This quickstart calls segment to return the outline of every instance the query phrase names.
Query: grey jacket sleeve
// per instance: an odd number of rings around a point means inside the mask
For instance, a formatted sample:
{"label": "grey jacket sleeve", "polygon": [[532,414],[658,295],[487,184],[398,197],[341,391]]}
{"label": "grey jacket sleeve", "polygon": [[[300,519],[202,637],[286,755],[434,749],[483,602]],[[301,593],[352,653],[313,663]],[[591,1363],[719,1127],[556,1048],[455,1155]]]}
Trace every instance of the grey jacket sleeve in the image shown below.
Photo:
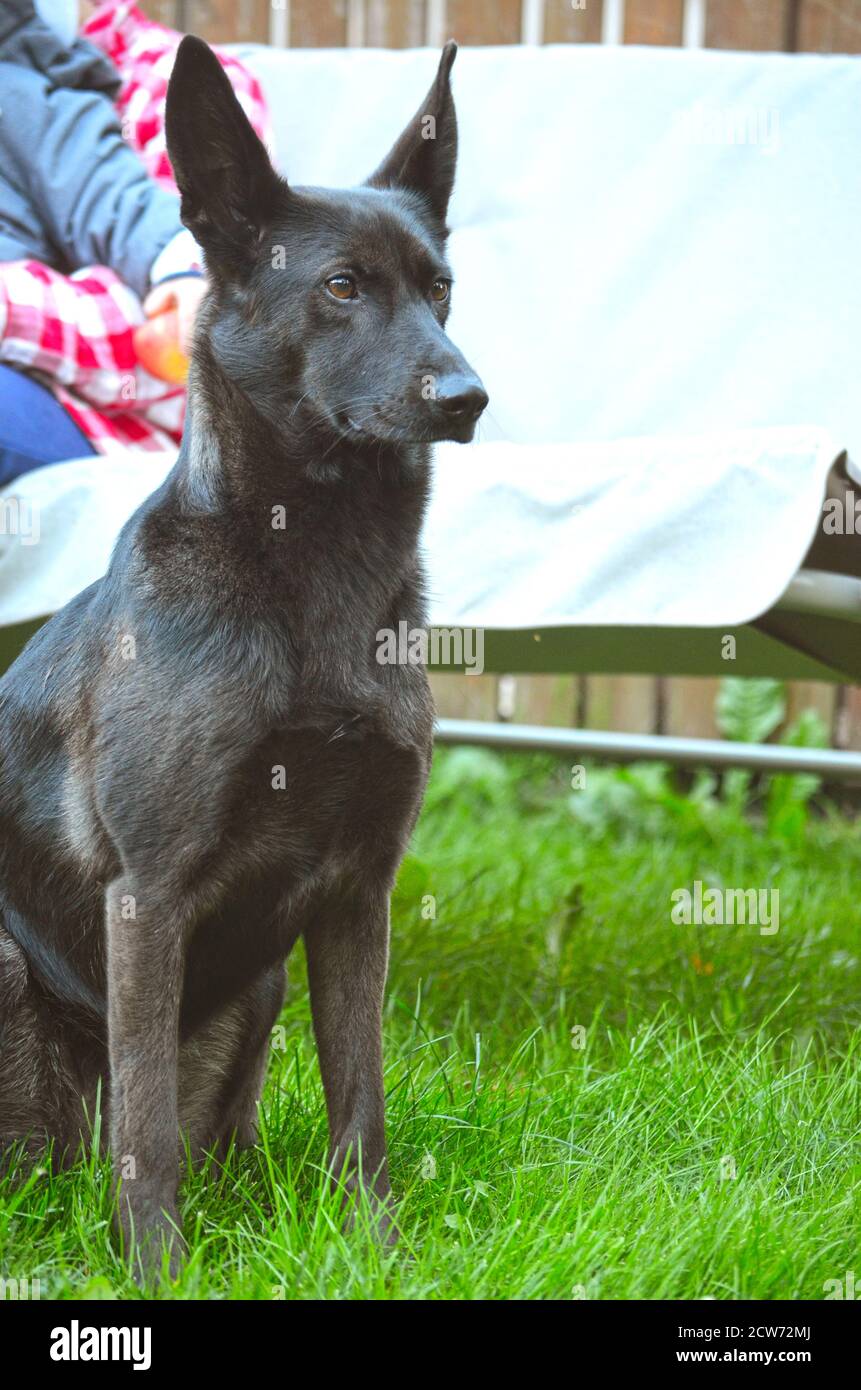
{"label": "grey jacket sleeve", "polygon": [[42,233],[56,252],[58,268],[70,271],[93,263],[110,267],[141,296],[149,289],[149,269],[158,254],[181,229],[178,198],[154,183],[136,154],[125,144],[110,100],[98,93],[53,86],[38,73],[4,65],[0,143],[8,178],[22,193]]}

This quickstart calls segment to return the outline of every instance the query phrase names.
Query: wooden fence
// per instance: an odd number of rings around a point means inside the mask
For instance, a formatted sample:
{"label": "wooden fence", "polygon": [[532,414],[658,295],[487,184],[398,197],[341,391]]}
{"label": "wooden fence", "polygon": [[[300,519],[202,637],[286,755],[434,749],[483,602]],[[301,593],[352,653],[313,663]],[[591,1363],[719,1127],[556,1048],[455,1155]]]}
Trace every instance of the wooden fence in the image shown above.
{"label": "wooden fence", "polygon": [[[466,44],[600,42],[796,52],[861,52],[861,0],[270,0],[142,0],[148,13],[162,22],[217,42],[250,41],[305,47],[438,45],[451,36]],[[716,680],[688,678],[596,677],[435,677],[434,686],[440,713],[451,716],[514,719],[527,722],[713,737]],[[800,681],[789,687],[789,719],[806,707],[816,708],[830,725],[834,746],[861,748],[861,690]]]}
{"label": "wooden fence", "polygon": [[838,52],[861,53],[861,0],[143,0],[143,9],[162,22],[198,34],[214,42],[251,41],[315,47],[357,45],[399,47],[439,43],[449,36],[470,44],[597,42],[703,46],[726,49]]}

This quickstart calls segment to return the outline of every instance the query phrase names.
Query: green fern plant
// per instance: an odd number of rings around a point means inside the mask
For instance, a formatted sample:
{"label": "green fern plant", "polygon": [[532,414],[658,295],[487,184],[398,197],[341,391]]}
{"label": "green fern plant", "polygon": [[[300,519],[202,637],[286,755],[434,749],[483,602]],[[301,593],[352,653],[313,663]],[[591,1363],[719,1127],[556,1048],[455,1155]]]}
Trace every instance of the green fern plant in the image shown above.
{"label": "green fern plant", "polygon": [[[786,687],[784,682],[774,679],[727,678],[721,682],[716,702],[716,721],[723,736],[730,740],[758,743],[767,741],[783,723],[786,715]],[[821,785],[820,777],[804,773],[775,774],[765,780],[767,825],[772,833],[786,839],[795,838],[802,834],[807,824],[809,802]],[[808,709],[802,712],[780,739],[782,745],[797,747],[828,747],[828,729],[816,710]],[[724,779],[723,796],[726,803],[740,813],[749,803],[753,776],[748,770],[734,769]]]}

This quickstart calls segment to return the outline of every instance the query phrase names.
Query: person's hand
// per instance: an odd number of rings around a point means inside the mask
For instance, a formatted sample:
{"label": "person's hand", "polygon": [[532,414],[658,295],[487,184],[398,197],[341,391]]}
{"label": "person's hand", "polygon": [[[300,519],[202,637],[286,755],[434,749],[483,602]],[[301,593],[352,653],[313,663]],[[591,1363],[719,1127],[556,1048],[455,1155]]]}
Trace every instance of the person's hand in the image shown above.
{"label": "person's hand", "polygon": [[203,276],[184,275],[155,286],[144,301],[143,310],[148,319],[170,309],[175,309],[177,314],[180,349],[186,356],[190,355],[195,321],[199,306],[208,285]]}

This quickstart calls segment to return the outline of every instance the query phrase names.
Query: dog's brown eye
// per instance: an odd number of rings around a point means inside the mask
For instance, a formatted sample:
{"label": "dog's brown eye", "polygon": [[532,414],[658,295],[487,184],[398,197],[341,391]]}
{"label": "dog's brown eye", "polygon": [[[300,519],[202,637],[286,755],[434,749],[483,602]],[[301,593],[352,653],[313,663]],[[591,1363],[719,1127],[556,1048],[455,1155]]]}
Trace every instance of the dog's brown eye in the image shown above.
{"label": "dog's brown eye", "polygon": [[342,301],[353,299],[357,296],[357,289],[355,283],[351,277],[345,275],[333,276],[326,281],[326,287],[332,296]]}
{"label": "dog's brown eye", "polygon": [[437,302],[444,302],[448,299],[450,290],[450,282],[440,278],[435,281],[431,288],[431,296]]}

